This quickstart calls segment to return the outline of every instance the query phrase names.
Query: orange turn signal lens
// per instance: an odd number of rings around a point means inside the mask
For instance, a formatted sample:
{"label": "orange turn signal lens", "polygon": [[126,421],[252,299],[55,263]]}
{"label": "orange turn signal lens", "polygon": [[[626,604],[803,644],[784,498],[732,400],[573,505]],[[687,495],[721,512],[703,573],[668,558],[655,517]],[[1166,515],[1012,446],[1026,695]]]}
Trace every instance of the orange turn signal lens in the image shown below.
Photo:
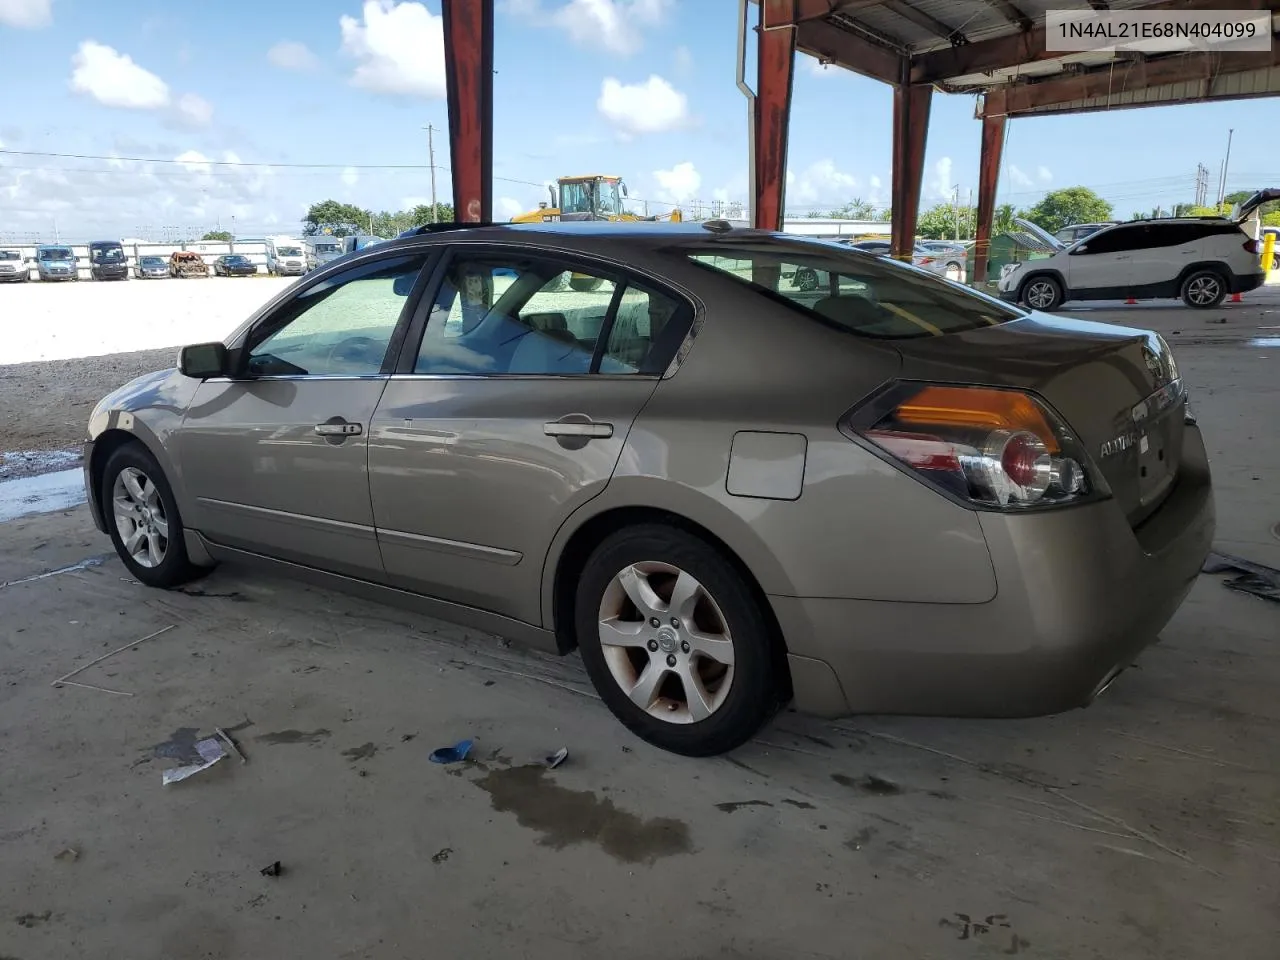
{"label": "orange turn signal lens", "polygon": [[898,406],[893,415],[894,419],[903,424],[970,427],[984,429],[1024,430],[1032,433],[1042,441],[1051,455],[1061,451],[1058,439],[1040,407],[1030,396],[1016,391],[972,387],[926,386]]}

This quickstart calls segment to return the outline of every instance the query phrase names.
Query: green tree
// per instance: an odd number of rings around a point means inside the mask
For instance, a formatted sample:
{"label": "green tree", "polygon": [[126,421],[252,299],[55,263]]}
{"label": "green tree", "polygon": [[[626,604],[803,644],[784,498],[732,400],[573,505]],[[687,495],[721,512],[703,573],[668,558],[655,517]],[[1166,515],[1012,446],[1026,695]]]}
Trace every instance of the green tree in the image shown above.
{"label": "green tree", "polygon": [[230,231],[209,231],[202,236],[201,241],[217,241],[228,242],[232,240],[232,235]]}
{"label": "green tree", "polygon": [[1280,210],[1265,214],[1261,218],[1262,225],[1270,227],[1280,227]]}
{"label": "green tree", "polygon": [[312,236],[323,233],[327,230],[334,236],[340,237],[368,231],[370,225],[371,213],[353,204],[342,203],[332,199],[312,204],[303,219],[303,235]]}
{"label": "green tree", "polygon": [[1053,233],[1068,225],[1110,220],[1113,214],[1112,205],[1087,187],[1079,186],[1050,191],[1036,204],[1023,214],[1024,218],[1036,224],[1049,233]]}
{"label": "green tree", "polygon": [[861,198],[854,198],[838,209],[832,210],[826,216],[835,219],[844,219],[867,220],[873,219],[875,215],[875,205]]}
{"label": "green tree", "polygon": [[942,240],[955,240],[958,228],[961,239],[970,239],[974,220],[972,209],[965,206],[957,207],[949,203],[940,203],[918,214],[916,233],[918,237],[925,239]]}

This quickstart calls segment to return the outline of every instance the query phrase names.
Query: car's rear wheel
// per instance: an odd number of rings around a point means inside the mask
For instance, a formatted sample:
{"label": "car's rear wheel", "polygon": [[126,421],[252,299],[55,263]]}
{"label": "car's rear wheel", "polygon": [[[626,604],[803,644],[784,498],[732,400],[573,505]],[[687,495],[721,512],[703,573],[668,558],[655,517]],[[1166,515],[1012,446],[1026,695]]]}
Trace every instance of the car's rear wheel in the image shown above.
{"label": "car's rear wheel", "polygon": [[816,289],[819,284],[819,279],[816,272],[809,268],[801,268],[797,269],[794,279],[795,286],[802,292],[810,292]]}
{"label": "car's rear wheel", "polygon": [[1051,311],[1057,308],[1064,300],[1064,292],[1061,284],[1052,276],[1044,275],[1031,278],[1026,282],[1022,290],[1021,300],[1028,306],[1035,310],[1044,311]]}
{"label": "car's rear wheel", "polygon": [[664,749],[690,756],[709,756],[731,750],[750,739],[777,708],[779,684],[774,665],[773,640],[767,619],[744,580],[722,553],[701,539],[678,528],[654,524],[623,529],[608,537],[590,556],[577,590],[575,625],[584,663],[605,704],[636,736]]}
{"label": "car's rear wheel", "polygon": [[960,264],[955,262],[949,262],[944,269],[944,276],[949,280],[958,282],[961,278],[963,270]]}
{"label": "car's rear wheel", "polygon": [[135,441],[120,447],[111,454],[103,472],[100,497],[110,536],[118,554],[132,575],[147,586],[171,589],[198,576],[202,571],[191,562],[185,546],[182,520],[170,486],[159,464],[147,449]]}
{"label": "car's rear wheel", "polygon": [[1185,278],[1181,292],[1181,298],[1187,306],[1198,309],[1209,309],[1218,306],[1227,295],[1227,286],[1222,275],[1217,270],[1206,269],[1195,271]]}

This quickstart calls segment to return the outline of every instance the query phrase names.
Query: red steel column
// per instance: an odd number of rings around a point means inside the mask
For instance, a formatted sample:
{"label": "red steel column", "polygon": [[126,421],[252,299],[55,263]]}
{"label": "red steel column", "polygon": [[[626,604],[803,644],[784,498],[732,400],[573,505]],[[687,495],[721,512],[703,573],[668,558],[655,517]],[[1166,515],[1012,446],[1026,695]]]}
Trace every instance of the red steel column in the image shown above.
{"label": "red steel column", "polygon": [[755,103],[755,141],[751,146],[755,156],[755,180],[753,202],[753,226],[758,229],[781,230],[783,222],[789,125],[796,43],[795,25],[765,28],[767,24],[787,23],[793,19],[792,4],[787,0],[762,0],[758,36],[757,85]]}
{"label": "red steel column", "polygon": [[442,9],[454,214],[457,221],[487,222],[492,220],[493,32],[494,18],[494,0],[442,0]]}
{"label": "red steel column", "polygon": [[909,63],[904,63],[904,80],[894,87],[893,114],[893,159],[891,224],[893,257],[911,261],[919,206],[932,93],[931,85],[913,85],[905,81],[909,71]]}
{"label": "red steel column", "polygon": [[981,147],[973,276],[969,280],[983,282],[987,280],[987,268],[994,215],[996,194],[1004,140],[1006,118],[1003,114],[998,116],[983,116],[982,122]]}

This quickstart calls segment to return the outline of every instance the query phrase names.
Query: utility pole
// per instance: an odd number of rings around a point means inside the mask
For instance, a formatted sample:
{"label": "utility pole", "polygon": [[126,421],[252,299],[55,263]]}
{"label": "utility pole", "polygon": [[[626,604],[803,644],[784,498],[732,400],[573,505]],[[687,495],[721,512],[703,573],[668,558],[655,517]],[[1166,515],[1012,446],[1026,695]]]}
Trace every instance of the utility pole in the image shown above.
{"label": "utility pole", "polygon": [[960,225],[960,211],[959,206],[960,186],[958,184],[953,187],[954,204],[953,208],[955,225],[955,240],[959,241]]}
{"label": "utility pole", "polygon": [[1222,175],[1217,203],[1219,208],[1222,206],[1225,200],[1227,178],[1233,134],[1233,128],[1229,130],[1226,152],[1222,167]]}
{"label": "utility pole", "polygon": [[436,169],[434,159],[433,125],[429,124],[425,128],[428,133],[429,160],[430,168],[431,194],[431,222],[436,223],[437,217]]}

